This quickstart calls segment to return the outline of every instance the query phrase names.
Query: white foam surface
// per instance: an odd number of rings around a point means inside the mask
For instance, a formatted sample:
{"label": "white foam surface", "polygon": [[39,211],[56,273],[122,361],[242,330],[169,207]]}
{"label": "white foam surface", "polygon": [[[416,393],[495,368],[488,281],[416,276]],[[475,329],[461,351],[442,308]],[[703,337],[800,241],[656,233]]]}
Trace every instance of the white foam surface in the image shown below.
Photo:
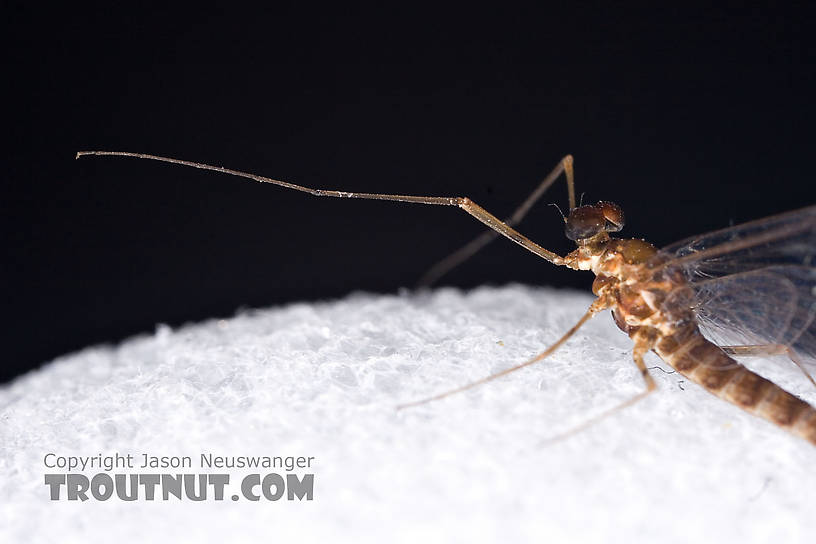
{"label": "white foam surface", "polygon": [[[454,387],[526,360],[546,348],[580,318],[592,299],[584,293],[518,286],[461,292],[453,289],[389,296],[356,294],[335,302],[303,304],[246,312],[229,319],[158,330],[115,346],[93,347],[56,360],[0,389],[0,542],[202,542],[235,541],[480,542],[484,541],[637,542],[816,542],[816,447],[715,397],[675,373],[652,353],[646,358],[659,387],[658,393],[568,439],[551,444],[548,440],[644,389],[631,358],[631,340],[616,328],[607,312],[596,317],[549,359],[474,390],[410,410],[396,411],[394,406]],[[50,501],[42,458],[50,451],[64,456],[120,453],[198,456],[202,451],[225,455],[314,456],[314,501]],[[816,404],[816,390],[785,360],[769,365],[778,384]]]}

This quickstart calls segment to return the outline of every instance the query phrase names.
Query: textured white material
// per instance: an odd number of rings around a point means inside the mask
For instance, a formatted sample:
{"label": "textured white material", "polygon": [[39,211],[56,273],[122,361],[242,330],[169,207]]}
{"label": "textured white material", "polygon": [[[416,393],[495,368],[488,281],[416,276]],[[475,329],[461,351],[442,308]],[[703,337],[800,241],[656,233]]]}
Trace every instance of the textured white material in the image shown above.
{"label": "textured white material", "polygon": [[[274,541],[466,541],[657,542],[816,542],[816,447],[718,399],[677,375],[654,369],[658,393],[568,439],[549,445],[547,439],[638,393],[644,386],[630,358],[631,342],[604,313],[594,319],[550,359],[470,392],[400,413],[393,406],[474,380],[526,359],[544,349],[579,319],[592,299],[587,294],[510,285],[464,293],[451,289],[396,296],[353,295],[338,302],[290,305],[178,328],[159,327],[154,335],[134,338],[116,347],[94,347],[60,359],[0,389],[0,542],[51,542]],[[120,453],[314,456],[315,494],[314,502],[49,501],[42,456],[50,451],[69,456]],[[777,381],[813,404],[816,390],[785,360],[771,367]],[[650,353],[647,365],[671,369]]]}

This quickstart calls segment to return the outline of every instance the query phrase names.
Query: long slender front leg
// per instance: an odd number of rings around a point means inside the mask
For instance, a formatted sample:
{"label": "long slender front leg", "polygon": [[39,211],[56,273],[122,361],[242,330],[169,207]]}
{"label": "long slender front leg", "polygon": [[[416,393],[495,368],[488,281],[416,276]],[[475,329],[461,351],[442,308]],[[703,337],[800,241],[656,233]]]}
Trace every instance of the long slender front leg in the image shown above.
{"label": "long slender front leg", "polygon": [[[568,190],[570,210],[575,207],[575,200],[573,158],[571,155],[567,155],[560,162],[516,210],[503,222],[509,226],[515,226],[521,221],[531,208],[559,177],[561,173],[565,174]],[[459,249],[435,264],[427,270],[416,284],[421,287],[429,287],[450,271],[471,257],[498,236],[497,231],[486,231]]]}
{"label": "long slender front leg", "polygon": [[597,313],[610,306],[607,300],[599,298],[595,300],[588,310],[576,324],[572,327],[558,340],[544,351],[533,358],[523,363],[513,366],[481,379],[448,391],[423,399],[399,405],[397,409],[412,407],[438,400],[463,391],[473,388],[509,374],[527,366],[531,365],[549,356],[553,353],[562,345],[585,323]]}
{"label": "long slender front leg", "polygon": [[564,265],[563,258],[537,244],[488,212],[466,197],[444,197],[401,195],[373,193],[363,193],[318,189],[218,166],[147,154],[117,151],[81,151],[76,154],[77,159],[87,155],[129,157],[163,162],[200,169],[208,170],[271,184],[317,196],[327,197],[395,201],[430,205],[455,206],[460,208],[495,231],[555,265]]}
{"label": "long slender front leg", "polygon": [[781,344],[764,344],[762,345],[721,346],[719,347],[728,354],[739,357],[744,356],[752,357],[759,356],[785,355],[796,365],[816,388],[816,381],[804,366],[792,349],[785,345]]}

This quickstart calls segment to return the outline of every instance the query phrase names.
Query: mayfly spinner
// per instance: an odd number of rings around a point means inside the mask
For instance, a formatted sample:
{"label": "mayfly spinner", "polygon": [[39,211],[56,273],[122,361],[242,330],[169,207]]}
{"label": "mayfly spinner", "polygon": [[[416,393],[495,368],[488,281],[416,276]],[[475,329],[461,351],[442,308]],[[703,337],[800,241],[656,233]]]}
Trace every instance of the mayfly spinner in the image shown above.
{"label": "mayfly spinner", "polygon": [[[91,155],[125,156],[160,161],[234,175],[319,196],[393,201],[459,207],[492,229],[433,267],[422,280],[427,286],[501,234],[553,264],[577,270],[590,270],[597,276],[591,289],[597,297],[583,317],[554,344],[532,359],[462,387],[405,406],[411,406],[435,400],[503,376],[548,357],[596,313],[610,308],[616,325],[634,340],[633,358],[645,382],[647,390],[598,417],[638,402],[657,388],[644,363],[644,355],[651,350],[681,374],[721,398],[770,421],[816,445],[816,408],[738,363],[732,356],[787,355],[816,386],[807,368],[816,366],[816,205],[686,239],[661,250],[640,239],[613,239],[609,233],[620,231],[624,224],[623,210],[612,202],[575,206],[572,157],[567,155],[508,220],[502,221],[466,197],[432,197],[350,192],[316,189],[216,166],[145,154],[125,152],[83,151],[76,156]],[[565,220],[566,236],[577,243],[577,249],[563,257],[545,249],[512,228],[563,172],[567,181],[570,210]]]}

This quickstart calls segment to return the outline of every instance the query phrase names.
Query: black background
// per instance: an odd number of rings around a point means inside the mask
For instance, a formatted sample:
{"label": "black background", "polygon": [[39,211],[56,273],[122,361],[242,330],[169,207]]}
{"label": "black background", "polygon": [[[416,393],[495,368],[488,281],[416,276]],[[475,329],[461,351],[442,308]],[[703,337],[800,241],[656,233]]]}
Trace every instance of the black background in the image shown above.
{"label": "black background", "polygon": [[[309,185],[355,191],[468,196],[499,216],[506,216],[566,152],[575,155],[578,190],[587,200],[614,199],[628,212],[625,233],[663,245],[689,235],[813,203],[814,78],[813,14],[799,7],[728,5],[639,9],[610,5],[566,7],[562,3],[526,8],[357,7],[270,3],[265,11],[248,11],[233,3],[190,11],[147,6],[46,8],[33,3],[5,4],[5,133],[2,209],[3,361],[0,379],[4,380],[66,352],[152,330],[157,322],[174,324],[233,314],[239,308],[339,297],[355,289],[387,293],[412,284],[428,266],[483,230],[475,220],[452,208],[318,198],[215,174],[130,159],[73,158],[80,149],[113,149],[149,152],[220,164]],[[442,282],[464,287],[513,281],[588,288],[592,275],[558,269],[501,239]],[[545,203],[566,204],[566,190],[559,182],[519,228],[539,243],[562,254],[570,249],[558,212]]]}

